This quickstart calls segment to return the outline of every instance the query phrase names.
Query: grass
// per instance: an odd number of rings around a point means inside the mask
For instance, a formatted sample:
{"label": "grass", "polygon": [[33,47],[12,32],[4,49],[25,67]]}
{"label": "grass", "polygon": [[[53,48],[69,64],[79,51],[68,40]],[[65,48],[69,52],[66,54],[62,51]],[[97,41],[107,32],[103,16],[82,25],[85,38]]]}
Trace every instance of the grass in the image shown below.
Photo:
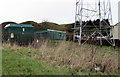
{"label": "grass", "polygon": [[[101,48],[96,46],[86,45],[81,46],[76,43],[70,42],[64,42],[58,41],[60,42],[43,41],[39,41],[39,43],[35,43],[35,41],[33,45],[22,47],[15,45],[11,46],[7,44],[4,44],[3,47],[3,75],[118,75],[118,58],[117,54],[119,52],[110,48]],[[95,70],[96,67],[100,67],[100,70],[98,71]]]}
{"label": "grass", "polygon": [[0,76],[2,76],[2,47],[0,43]]}
{"label": "grass", "polygon": [[21,46],[19,50],[19,47],[17,52],[16,50],[11,48],[3,49],[3,72],[2,70],[4,76],[5,75],[57,75],[55,74],[59,75],[63,75],[69,73],[66,71],[68,70],[61,67],[58,67],[54,66],[51,64],[47,62],[40,60],[36,60],[31,56],[28,54],[26,54],[30,51],[29,50],[28,48],[23,48],[25,47],[21,48]]}

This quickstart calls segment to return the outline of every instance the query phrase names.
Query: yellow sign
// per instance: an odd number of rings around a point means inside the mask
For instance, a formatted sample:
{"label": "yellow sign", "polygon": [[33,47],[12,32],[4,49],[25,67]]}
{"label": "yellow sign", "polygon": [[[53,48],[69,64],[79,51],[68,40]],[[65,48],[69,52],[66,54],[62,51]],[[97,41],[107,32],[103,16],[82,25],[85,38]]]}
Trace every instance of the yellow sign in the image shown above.
{"label": "yellow sign", "polygon": [[11,38],[14,38],[14,33],[11,33]]}
{"label": "yellow sign", "polygon": [[23,33],[25,30],[25,28],[23,28]]}
{"label": "yellow sign", "polygon": [[99,16],[97,13],[96,16]]}

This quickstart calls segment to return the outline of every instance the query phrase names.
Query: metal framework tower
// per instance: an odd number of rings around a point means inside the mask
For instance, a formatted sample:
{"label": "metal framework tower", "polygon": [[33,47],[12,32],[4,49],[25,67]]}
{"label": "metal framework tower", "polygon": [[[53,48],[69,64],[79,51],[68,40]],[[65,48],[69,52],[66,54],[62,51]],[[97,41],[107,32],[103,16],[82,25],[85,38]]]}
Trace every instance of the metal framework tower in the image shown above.
{"label": "metal framework tower", "polygon": [[[75,24],[73,30],[74,28],[74,34],[73,38],[74,42],[76,40],[80,43],[78,44],[83,44],[85,43],[92,38],[93,39],[98,40],[100,45],[102,46],[103,44],[103,42],[101,41],[106,40],[110,45],[115,46],[115,42],[113,38],[113,24],[112,20],[111,5],[110,0],[76,0],[76,7],[75,20]],[[86,35],[87,39],[82,38],[85,37]],[[84,42],[81,40],[85,40]]]}

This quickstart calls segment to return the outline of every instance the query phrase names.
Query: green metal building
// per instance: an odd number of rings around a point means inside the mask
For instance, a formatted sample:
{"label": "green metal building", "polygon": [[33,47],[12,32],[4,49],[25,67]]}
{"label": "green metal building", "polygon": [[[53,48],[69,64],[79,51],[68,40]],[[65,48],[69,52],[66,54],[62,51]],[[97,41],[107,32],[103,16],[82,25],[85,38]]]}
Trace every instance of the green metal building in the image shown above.
{"label": "green metal building", "polygon": [[34,32],[35,30],[33,26],[31,25],[17,24],[8,24],[10,25],[6,25],[4,28],[3,33],[3,40],[4,40],[17,43],[21,45],[26,44],[27,44],[31,43],[34,39]]}
{"label": "green metal building", "polygon": [[53,30],[47,29],[48,30],[36,31],[35,34],[35,38],[38,39],[40,38],[54,40],[66,40],[66,32],[62,31]]}

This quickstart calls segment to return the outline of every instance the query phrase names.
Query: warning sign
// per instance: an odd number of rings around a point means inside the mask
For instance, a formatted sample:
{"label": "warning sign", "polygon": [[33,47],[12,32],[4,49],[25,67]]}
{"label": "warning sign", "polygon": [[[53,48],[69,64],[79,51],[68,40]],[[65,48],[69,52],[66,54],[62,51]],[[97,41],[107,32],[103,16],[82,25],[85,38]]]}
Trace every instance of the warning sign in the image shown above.
{"label": "warning sign", "polygon": [[25,29],[25,28],[22,29],[24,33]]}
{"label": "warning sign", "polygon": [[11,33],[11,38],[14,38],[14,33]]}

